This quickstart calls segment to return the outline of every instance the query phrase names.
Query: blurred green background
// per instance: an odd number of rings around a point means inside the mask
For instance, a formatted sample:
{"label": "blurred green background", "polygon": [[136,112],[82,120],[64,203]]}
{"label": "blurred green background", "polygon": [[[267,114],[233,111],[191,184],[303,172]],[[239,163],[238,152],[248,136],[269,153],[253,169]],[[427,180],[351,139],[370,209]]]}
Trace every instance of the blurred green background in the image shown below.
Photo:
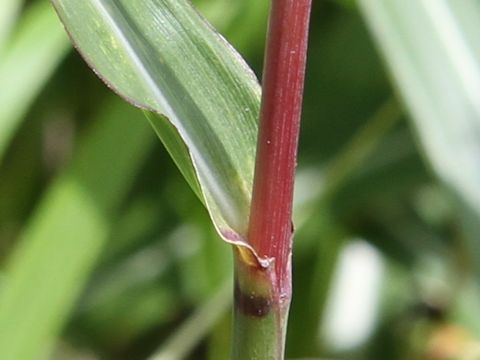
{"label": "blurred green background", "polygon": [[[174,165],[141,112],[124,103],[107,89],[72,49],[52,8],[46,0],[0,0],[0,347],[22,349],[1,359],[228,359],[230,350],[232,261],[230,248],[217,237],[205,211]],[[360,11],[351,1],[314,0],[295,206],[294,295],[290,316],[287,354],[289,359],[480,359],[480,293],[476,258],[480,253],[477,233],[478,215],[461,201],[466,191],[440,171],[434,157],[456,152],[451,143],[430,148],[418,108],[409,99],[399,71],[391,77],[365,24],[369,6]],[[239,51],[260,77],[268,7],[267,0],[196,0],[199,9]],[[470,133],[472,164],[480,165],[480,153],[474,145],[480,143],[480,132]],[[470,176],[460,158],[453,170],[459,176]],[[435,124],[450,135],[447,121]],[[466,10],[469,0],[458,0],[459,9]],[[465,20],[466,28],[474,32],[478,26]],[[478,125],[479,116],[467,118]],[[470,42],[478,59],[478,46]],[[411,59],[420,59],[412,49]]]}

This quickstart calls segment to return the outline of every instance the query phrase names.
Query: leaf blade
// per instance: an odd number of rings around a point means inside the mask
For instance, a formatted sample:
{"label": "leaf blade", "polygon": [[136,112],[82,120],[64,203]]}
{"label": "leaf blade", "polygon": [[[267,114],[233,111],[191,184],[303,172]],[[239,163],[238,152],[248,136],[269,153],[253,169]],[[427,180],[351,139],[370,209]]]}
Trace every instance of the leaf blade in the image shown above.
{"label": "leaf blade", "polygon": [[480,217],[480,195],[477,190],[480,179],[480,109],[480,48],[475,40],[480,34],[478,26],[471,26],[480,20],[480,5],[474,1],[399,1],[359,0],[359,6],[385,58],[402,96],[412,116],[412,121],[422,146],[433,168],[442,180],[476,216]]}
{"label": "leaf blade", "polygon": [[92,129],[87,133],[70,165],[49,188],[27,225],[18,245],[8,260],[0,294],[0,328],[8,331],[0,331],[0,359],[37,359],[49,352],[60,330],[68,319],[68,315],[94,266],[112,230],[112,218],[122,203],[145,157],[154,144],[154,138],[147,124],[132,124],[131,119],[139,116],[138,111],[118,101],[114,101],[107,105]]}
{"label": "leaf blade", "polygon": [[22,0],[3,0],[0,4],[0,54],[1,56],[8,39],[11,32],[18,14],[20,11],[22,4]]}
{"label": "leaf blade", "polygon": [[46,3],[40,2],[32,5],[21,19],[11,46],[7,48],[0,61],[0,163],[7,148],[29,107],[44,85],[68,52],[70,48],[67,38],[58,24],[50,7]]}
{"label": "leaf blade", "polygon": [[[171,0],[134,2],[93,0],[82,2],[70,0],[53,0],[56,9],[74,41],[86,60],[115,91],[132,103],[147,110],[166,116],[178,132],[186,145],[207,207],[218,231],[225,238],[232,233],[235,241],[244,242],[247,227],[253,175],[257,127],[256,121],[259,110],[260,88],[255,77],[241,58],[203,19],[188,2]],[[111,59],[117,59],[112,65]]]}

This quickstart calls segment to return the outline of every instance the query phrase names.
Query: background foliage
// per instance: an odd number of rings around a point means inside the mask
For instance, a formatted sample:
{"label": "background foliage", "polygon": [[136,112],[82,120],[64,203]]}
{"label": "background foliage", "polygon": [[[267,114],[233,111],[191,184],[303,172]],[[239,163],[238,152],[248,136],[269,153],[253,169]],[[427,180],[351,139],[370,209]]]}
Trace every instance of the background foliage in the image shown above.
{"label": "background foliage", "polygon": [[[314,3],[296,198],[296,234],[294,257],[294,293],[288,339],[288,358],[413,359],[478,359],[480,307],[476,259],[480,251],[478,241],[475,182],[479,161],[478,100],[471,101],[480,81],[471,71],[471,86],[464,87],[455,60],[462,49],[438,46],[457,40],[422,27],[428,22],[419,18],[404,25],[402,15],[421,0],[395,9],[395,0],[383,8],[373,0],[333,2],[324,0]],[[0,5],[0,359],[130,359],[228,359],[230,350],[231,256],[229,247],[217,238],[204,209],[173,164],[141,112],[123,103],[96,78],[71,47],[50,5],[45,0],[3,0]],[[268,4],[265,0],[196,0],[196,4],[260,75]],[[471,0],[449,1],[448,14],[465,26],[459,36],[478,32],[474,20],[480,13]],[[478,69],[478,45],[468,36],[465,45],[472,55],[469,69]],[[365,25],[367,20],[393,72],[388,72]],[[431,48],[415,47],[418,29]],[[375,20],[394,14],[391,28]],[[441,105],[441,111],[434,113],[424,110]],[[395,62],[407,52],[412,57]],[[436,21],[447,21],[437,13]],[[408,52],[401,45],[410,44]]]}

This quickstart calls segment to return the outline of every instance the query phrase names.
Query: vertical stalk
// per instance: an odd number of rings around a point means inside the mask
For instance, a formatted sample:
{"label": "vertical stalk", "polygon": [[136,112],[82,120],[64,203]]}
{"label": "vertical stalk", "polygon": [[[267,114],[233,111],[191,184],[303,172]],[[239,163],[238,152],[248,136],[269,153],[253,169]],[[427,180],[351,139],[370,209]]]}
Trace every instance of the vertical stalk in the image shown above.
{"label": "vertical stalk", "polygon": [[249,226],[248,240],[260,258],[272,260],[270,266],[265,266],[249,261],[237,251],[236,262],[235,322],[233,358],[237,360],[280,360],[284,358],[284,348],[286,324],[291,297],[292,202],[304,82],[311,0],[272,0],[267,39],[267,47],[264,65],[263,90],[252,204]]}

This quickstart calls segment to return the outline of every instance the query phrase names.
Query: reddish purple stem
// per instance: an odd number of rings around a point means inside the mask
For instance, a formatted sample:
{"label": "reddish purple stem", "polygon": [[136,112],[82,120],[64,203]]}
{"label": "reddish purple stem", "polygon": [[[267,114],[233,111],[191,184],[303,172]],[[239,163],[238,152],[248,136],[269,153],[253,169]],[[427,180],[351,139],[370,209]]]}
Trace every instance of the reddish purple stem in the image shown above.
{"label": "reddish purple stem", "polygon": [[290,296],[291,267],[290,260],[291,255],[292,227],[291,223],[294,181],[303,94],[311,0],[273,0],[268,30],[266,54],[264,68],[262,102],[252,204],[249,227],[249,241],[260,256],[275,259],[276,287],[280,295]]}

